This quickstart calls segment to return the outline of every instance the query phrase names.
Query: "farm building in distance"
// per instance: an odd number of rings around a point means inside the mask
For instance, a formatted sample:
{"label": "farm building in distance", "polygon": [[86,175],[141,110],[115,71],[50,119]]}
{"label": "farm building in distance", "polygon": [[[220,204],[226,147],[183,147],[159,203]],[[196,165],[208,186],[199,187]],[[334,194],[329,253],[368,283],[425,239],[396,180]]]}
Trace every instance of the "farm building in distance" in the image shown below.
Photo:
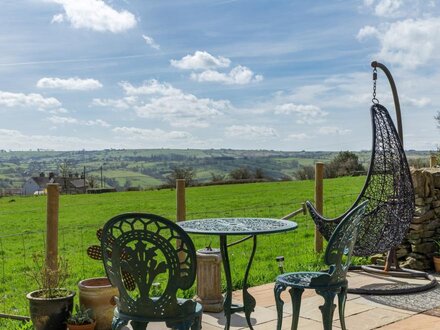
{"label": "farm building in distance", "polygon": [[58,183],[61,188],[61,193],[72,194],[85,193],[89,185],[88,181],[83,178],[70,175],[66,177],[55,176],[54,173],[49,173],[48,177],[45,176],[44,173],[40,173],[40,176],[36,177],[32,177],[27,180],[24,184],[22,188],[22,195],[29,195],[44,194],[44,192],[48,183]]}

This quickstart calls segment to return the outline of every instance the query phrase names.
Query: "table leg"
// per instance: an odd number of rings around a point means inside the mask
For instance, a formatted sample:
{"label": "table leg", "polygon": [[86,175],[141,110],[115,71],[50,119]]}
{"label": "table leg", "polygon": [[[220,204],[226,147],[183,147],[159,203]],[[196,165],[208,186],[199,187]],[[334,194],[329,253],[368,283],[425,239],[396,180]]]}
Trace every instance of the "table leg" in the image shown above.
{"label": "table leg", "polygon": [[243,282],[243,305],[232,305],[232,281],[229,257],[228,253],[227,236],[223,234],[220,238],[220,246],[222,258],[226,281],[226,292],[224,302],[223,304],[226,321],[225,330],[229,330],[230,326],[231,314],[237,312],[244,311],[248,327],[253,330],[250,317],[251,313],[254,311],[256,304],[256,300],[248,291],[248,279],[251,266],[253,261],[257,246],[257,236],[252,236],[253,240],[253,247],[246,269]]}
{"label": "table leg", "polygon": [[225,330],[229,330],[230,326],[231,313],[232,297],[232,281],[230,267],[229,259],[227,249],[227,235],[220,235],[220,245],[221,253],[223,264],[226,280],[226,293],[223,305],[224,309],[225,317],[226,319]]}
{"label": "table leg", "polygon": [[257,243],[257,237],[255,234],[253,237],[253,247],[249,261],[246,270],[243,282],[243,306],[246,319],[248,325],[250,329],[253,329],[250,318],[251,313],[254,311],[256,305],[256,301],[254,297],[248,292],[248,279],[249,273],[252,263],[256,251]]}

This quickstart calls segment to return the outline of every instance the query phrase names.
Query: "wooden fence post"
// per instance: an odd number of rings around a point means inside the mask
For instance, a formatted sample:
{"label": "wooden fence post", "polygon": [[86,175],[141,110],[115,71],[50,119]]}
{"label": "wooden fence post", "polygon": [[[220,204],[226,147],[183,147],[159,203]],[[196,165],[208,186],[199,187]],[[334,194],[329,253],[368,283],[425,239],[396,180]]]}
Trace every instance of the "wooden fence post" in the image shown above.
{"label": "wooden fence post", "polygon": [[[186,220],[186,211],[185,190],[185,179],[177,179],[176,182],[176,218],[177,222],[184,221]],[[185,260],[186,256],[182,251],[178,253],[179,259],[181,263]],[[181,241],[177,239],[176,243],[178,248],[181,244]]]}
{"label": "wooden fence post", "polygon": [[[323,213],[323,180],[324,168],[324,164],[320,162],[315,164],[315,206],[317,211],[321,214]],[[323,238],[321,234],[315,226],[315,238],[314,242],[315,248],[315,252],[319,253],[323,251]]]}
{"label": "wooden fence post", "polygon": [[176,220],[179,221],[185,221],[186,219],[186,211],[185,190],[185,179],[177,179],[176,182],[176,197],[177,205]]}
{"label": "wooden fence post", "polygon": [[46,266],[52,276],[52,283],[56,283],[58,278],[58,237],[59,203],[59,184],[55,183],[51,183],[47,185],[47,212],[46,245]]}
{"label": "wooden fence post", "polygon": [[431,155],[430,158],[430,167],[432,168],[436,166],[437,164],[437,156],[433,155]]}

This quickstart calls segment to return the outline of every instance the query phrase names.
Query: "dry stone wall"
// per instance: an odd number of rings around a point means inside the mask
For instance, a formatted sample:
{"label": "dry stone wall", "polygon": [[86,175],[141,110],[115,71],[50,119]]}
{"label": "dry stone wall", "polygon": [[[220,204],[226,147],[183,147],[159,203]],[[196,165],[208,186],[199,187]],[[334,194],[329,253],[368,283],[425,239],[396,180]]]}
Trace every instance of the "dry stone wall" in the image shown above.
{"label": "dry stone wall", "polygon": [[433,240],[440,240],[440,168],[426,168],[422,169],[414,169],[411,171],[415,190],[415,203],[416,207],[414,217],[407,235],[405,239],[397,250],[397,255],[401,266],[413,269],[424,270],[428,270],[433,268],[432,257],[433,253],[439,249]]}

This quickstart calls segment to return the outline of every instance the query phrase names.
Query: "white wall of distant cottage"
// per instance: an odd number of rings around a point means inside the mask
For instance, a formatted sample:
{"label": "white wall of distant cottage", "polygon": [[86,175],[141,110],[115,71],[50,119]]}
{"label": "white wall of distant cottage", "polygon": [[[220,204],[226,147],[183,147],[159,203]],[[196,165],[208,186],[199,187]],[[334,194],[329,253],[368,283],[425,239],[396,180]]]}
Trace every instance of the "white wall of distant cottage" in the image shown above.
{"label": "white wall of distant cottage", "polygon": [[35,191],[37,191],[41,190],[40,186],[32,179],[34,178],[29,178],[24,184],[22,190],[23,195],[33,195]]}

